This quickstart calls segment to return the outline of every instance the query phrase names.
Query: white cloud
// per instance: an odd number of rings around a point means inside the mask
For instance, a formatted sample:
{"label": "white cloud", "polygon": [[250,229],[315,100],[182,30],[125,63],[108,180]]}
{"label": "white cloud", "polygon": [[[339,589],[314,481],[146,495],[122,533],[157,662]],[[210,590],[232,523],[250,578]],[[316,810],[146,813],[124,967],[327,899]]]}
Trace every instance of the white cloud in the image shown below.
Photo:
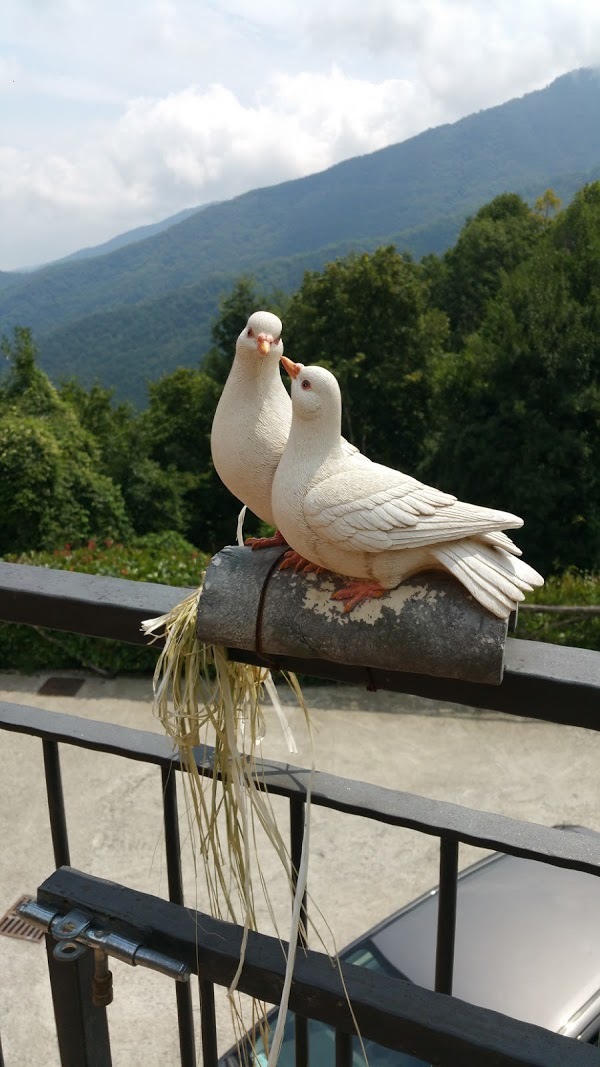
{"label": "white cloud", "polygon": [[211,0],[132,0],[128,5],[106,0],[4,0],[3,19],[4,48],[0,57],[0,88],[11,104],[0,120],[0,270],[49,259],[190,206],[309,173],[539,87],[564,71],[600,62],[600,7],[595,0],[435,0],[310,0]]}
{"label": "white cloud", "polygon": [[15,59],[11,57],[0,57],[0,91],[5,92],[11,88],[14,84],[19,72],[19,65]]}
{"label": "white cloud", "polygon": [[309,6],[305,18],[305,30],[315,49],[327,55],[333,45],[353,56],[369,54],[373,62],[407,64],[416,83],[445,106],[448,117],[481,108],[548,83],[554,77],[575,67],[596,65],[600,60],[600,6],[593,0],[468,0],[374,0],[368,5],[348,4],[343,0],[331,0],[327,5]]}
{"label": "white cloud", "polygon": [[14,212],[27,212],[29,224],[16,232],[11,265],[38,262],[42,229],[31,228],[38,222],[50,236],[52,217],[63,236],[56,256],[78,247],[71,214],[90,213],[92,239],[102,239],[115,233],[114,206],[126,207],[131,227],[169,214],[184,206],[233,196],[248,189],[315,172],[343,158],[374,150],[416,131],[425,114],[417,108],[413,85],[397,79],[377,84],[347,77],[336,67],[326,74],[277,75],[258,93],[255,102],[246,105],[224,85],[212,85],[205,91],[192,87],[161,99],[135,99],[114,126],[98,125],[89,138],[61,154],[5,149],[0,161],[5,177],[0,193],[0,207],[7,225]]}
{"label": "white cloud", "polygon": [[429,5],[399,2],[391,3],[386,0],[374,0],[367,6],[354,5],[349,7],[340,0],[335,1],[306,11],[306,28],[316,47],[329,51],[333,40],[337,47],[345,45],[379,54],[393,51],[396,56],[412,57],[425,45],[431,30],[432,13]]}

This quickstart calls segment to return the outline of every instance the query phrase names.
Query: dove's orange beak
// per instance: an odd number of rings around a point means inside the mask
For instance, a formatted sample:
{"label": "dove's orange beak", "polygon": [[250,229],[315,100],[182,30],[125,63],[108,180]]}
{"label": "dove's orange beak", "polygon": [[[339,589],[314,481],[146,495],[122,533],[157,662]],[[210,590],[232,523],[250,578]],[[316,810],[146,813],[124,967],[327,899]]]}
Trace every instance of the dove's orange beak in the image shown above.
{"label": "dove's orange beak", "polygon": [[266,356],[269,352],[273,338],[271,334],[260,333],[257,338],[257,347],[258,351],[262,356]]}
{"label": "dove's orange beak", "polygon": [[285,369],[292,379],[295,379],[303,369],[304,364],[294,362],[283,355],[281,355],[280,360]]}

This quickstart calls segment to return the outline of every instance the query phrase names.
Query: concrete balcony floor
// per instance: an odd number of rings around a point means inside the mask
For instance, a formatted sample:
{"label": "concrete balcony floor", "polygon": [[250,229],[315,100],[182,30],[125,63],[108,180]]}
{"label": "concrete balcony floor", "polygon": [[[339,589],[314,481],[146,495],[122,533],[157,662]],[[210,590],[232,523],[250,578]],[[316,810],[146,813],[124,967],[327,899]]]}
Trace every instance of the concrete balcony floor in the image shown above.
{"label": "concrete balcony floor", "polygon": [[[416,698],[337,687],[305,688],[314,726],[316,767],[330,772],[543,823],[577,822],[600,830],[600,736],[583,730],[427,702]],[[156,767],[62,745],[61,751],[72,866],[157,895],[167,896],[163,849],[160,771]],[[321,809],[313,811],[309,891],[331,927],[339,948],[402,904],[434,885],[437,879],[438,839]],[[3,847],[0,871],[0,915],[23,893],[32,894],[53,868],[40,741],[3,731],[0,737],[0,833]],[[58,1067],[58,1060],[44,947],[1,937],[0,942],[0,1026],[6,1067]],[[174,991],[168,978],[113,962],[114,1002],[109,1009],[114,1067],[151,1067],[179,1063]],[[0,698],[146,730],[163,730],[151,713],[151,681],[147,678],[119,677],[111,680],[63,671],[84,680],[78,694],[71,698],[42,696],[38,691],[48,675],[0,674]],[[203,889],[196,883],[187,831],[185,799],[180,788],[181,826],[187,904],[203,909]],[[274,857],[266,853],[262,860],[285,936],[288,893]],[[268,707],[264,755],[281,760],[289,759],[277,719]],[[300,752],[291,761],[310,766],[311,751],[301,714],[291,705],[287,708]],[[218,990],[219,1049],[225,1051],[234,1036],[225,995]],[[482,853],[464,845],[459,856],[462,868]],[[287,803],[274,801],[283,828],[287,827]]]}

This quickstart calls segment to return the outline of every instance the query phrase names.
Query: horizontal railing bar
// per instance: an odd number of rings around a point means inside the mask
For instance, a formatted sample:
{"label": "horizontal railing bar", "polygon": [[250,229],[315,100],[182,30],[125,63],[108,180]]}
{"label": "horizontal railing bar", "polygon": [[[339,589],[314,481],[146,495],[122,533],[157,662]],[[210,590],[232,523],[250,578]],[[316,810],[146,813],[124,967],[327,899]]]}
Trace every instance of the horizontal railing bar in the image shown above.
{"label": "horizontal railing bar", "polygon": [[[491,812],[480,811],[463,806],[315,771],[312,779],[311,803],[348,814],[356,815],[393,825],[483,848],[584,871],[596,875],[600,874],[600,839],[588,834],[525,822]],[[278,765],[265,762],[262,766],[261,780],[272,793],[290,796],[290,779],[305,792],[312,773],[307,769],[270,770]]]}
{"label": "horizontal railing bar", "polygon": [[141,630],[141,621],[164,614],[190,593],[190,589],[41,567],[0,562],[0,619],[8,622],[21,623],[96,637],[108,637],[128,643],[148,644],[148,638]]}
{"label": "horizontal railing bar", "polygon": [[600,730],[600,653],[592,650],[547,644],[510,638],[506,644],[503,682],[497,686],[418,674],[385,671],[380,669],[341,665],[322,660],[304,659],[272,655],[265,659],[245,650],[229,649],[230,658],[243,662],[356,685],[366,688],[405,693],[434,700],[594,730]]}
{"label": "horizontal railing bar", "polygon": [[575,614],[591,617],[600,615],[600,605],[557,605],[526,603],[519,606],[519,611],[523,612],[564,615]]}
{"label": "horizontal railing bar", "polygon": [[[400,672],[367,669],[320,660],[271,657],[268,664],[251,651],[230,649],[231,658],[245,662],[272,665],[315,677],[412,694],[434,699],[592,729],[600,730],[600,652],[514,639],[509,639],[506,646],[504,679],[500,686],[495,686]],[[109,637],[135,644],[148,643],[140,628],[142,620],[165,613],[189,593],[189,589],[24,565],[0,562],[0,619],[100,637]]]}
{"label": "horizontal railing bar", "polygon": [[[342,965],[343,978],[362,1036],[444,1067],[528,1067],[574,1067],[597,1064],[598,1050],[586,1044],[402,981],[377,974],[351,964]],[[145,894],[64,867],[50,876],[38,890],[38,900],[62,908],[83,907],[101,921],[106,918],[138,933],[149,948],[165,951],[189,965],[194,974],[200,970],[205,979],[227,987],[238,969],[243,933],[242,928]],[[309,951],[298,954],[289,1001],[291,1011],[321,1020],[347,1033],[355,1029],[338,972],[326,954]],[[280,999],[285,969],[285,957],[278,939],[263,934],[250,933],[238,987],[240,991],[274,1004]]]}
{"label": "horizontal railing bar", "polygon": [[[600,874],[600,837],[529,823],[491,812],[479,811],[449,802],[421,796],[273,761],[262,761],[258,779],[270,793],[304,800],[312,774],[311,803],[344,812],[489,849],[583,871],[596,875]],[[23,733],[167,767],[180,765],[169,738],[160,734],[0,701],[0,729]],[[208,746],[197,750],[197,764],[201,774],[212,775],[213,748]]]}
{"label": "horizontal railing bar", "polygon": [[[0,701],[0,729],[53,740],[88,749],[163,766],[173,764],[174,752],[172,741],[162,734],[125,727],[116,724],[94,720],[15,703]],[[149,686],[149,705],[148,714],[151,715]]]}

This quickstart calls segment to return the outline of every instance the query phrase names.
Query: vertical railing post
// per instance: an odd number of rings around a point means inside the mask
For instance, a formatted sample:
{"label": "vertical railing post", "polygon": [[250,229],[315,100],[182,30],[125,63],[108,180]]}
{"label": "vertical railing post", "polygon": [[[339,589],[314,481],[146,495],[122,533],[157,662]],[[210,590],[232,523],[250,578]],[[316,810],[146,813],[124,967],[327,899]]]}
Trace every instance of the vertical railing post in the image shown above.
{"label": "vertical railing post", "polygon": [[[177,801],[175,763],[161,767],[163,796],[163,808],[169,901],[183,906],[184,900],[180,845],[179,820]],[[195,1039],[190,984],[175,982],[178,1019],[181,1067],[196,1067]]]}
{"label": "vertical railing post", "polygon": [[439,886],[435,982],[435,991],[450,995],[452,993],[457,897],[458,856],[459,844],[457,840],[441,836],[440,843]]}
{"label": "vertical railing post", "polygon": [[92,979],[94,971],[94,952],[88,948],[82,953],[75,952],[73,961],[54,959],[54,948],[59,944],[64,946],[65,942],[57,942],[49,933],[46,937],[46,944],[50,981],[60,1058],[62,1067],[111,1067],[112,1063],[106,1008],[94,1005],[92,1001]]}
{"label": "vertical railing post", "polygon": [[202,1057],[203,1067],[217,1067],[218,1057],[215,1006],[214,985],[208,980],[199,976],[199,989],[201,1017]]}
{"label": "vertical railing post", "polygon": [[59,754],[58,743],[50,739],[42,739],[47,797],[52,841],[56,868],[70,865],[70,857]]}
{"label": "vertical railing post", "polygon": [[[305,810],[306,805],[304,800],[292,797],[290,801],[290,849],[292,868],[292,890],[295,895],[297,876],[300,866],[304,836]],[[308,1067],[309,1060],[308,1020],[304,1016],[295,1015],[295,1067]],[[306,948],[307,914],[307,894],[305,889],[303,897],[300,915],[300,927],[298,933],[298,945]]]}
{"label": "vertical railing post", "polygon": [[352,1063],[352,1036],[336,1029],[335,1038],[335,1067],[349,1067]]}

